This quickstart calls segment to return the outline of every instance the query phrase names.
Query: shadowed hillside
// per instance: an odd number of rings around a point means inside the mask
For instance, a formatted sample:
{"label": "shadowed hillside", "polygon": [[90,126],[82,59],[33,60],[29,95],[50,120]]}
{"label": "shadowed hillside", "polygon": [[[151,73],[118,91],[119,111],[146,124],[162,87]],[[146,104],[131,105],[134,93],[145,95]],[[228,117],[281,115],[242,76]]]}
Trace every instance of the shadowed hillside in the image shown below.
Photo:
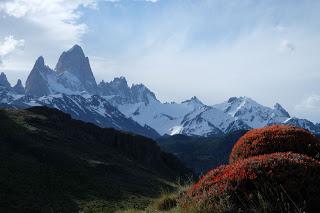
{"label": "shadowed hillside", "polygon": [[77,212],[82,209],[86,212],[110,212],[122,207],[144,208],[152,197],[158,196],[162,189],[174,189],[173,181],[189,173],[173,155],[162,152],[155,142],[144,137],[125,133],[110,129],[103,129],[94,125],[71,119],[69,115],[56,110],[43,107],[37,107],[24,110],[0,110],[0,212]]}
{"label": "shadowed hillside", "polygon": [[235,142],[244,134],[247,132],[246,130],[233,132],[221,137],[211,138],[200,137],[196,137],[181,135],[176,135],[168,137],[162,137],[157,140],[161,148],[165,151],[175,154],[187,167],[191,168],[198,174],[204,174],[209,170],[222,164],[226,164],[228,161],[229,155]]}

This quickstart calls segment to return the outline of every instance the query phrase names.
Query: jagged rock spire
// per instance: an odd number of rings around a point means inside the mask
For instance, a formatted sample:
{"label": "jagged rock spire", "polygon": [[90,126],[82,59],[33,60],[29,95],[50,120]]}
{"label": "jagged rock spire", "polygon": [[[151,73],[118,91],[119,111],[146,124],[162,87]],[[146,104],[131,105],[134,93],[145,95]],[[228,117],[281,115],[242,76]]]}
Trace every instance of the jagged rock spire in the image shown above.
{"label": "jagged rock spire", "polygon": [[0,87],[5,87],[3,88],[10,89],[11,87],[11,86],[8,80],[7,79],[7,78],[4,72],[1,72],[0,77]]}
{"label": "jagged rock spire", "polygon": [[13,88],[14,92],[16,92],[18,94],[25,94],[25,89],[22,84],[22,82],[19,78],[16,84]]}
{"label": "jagged rock spire", "polygon": [[147,87],[142,84],[133,84],[130,88],[128,85],[127,81],[125,77],[116,77],[115,79],[110,82],[103,82],[105,81],[100,82],[98,86],[100,91],[101,95],[106,96],[117,96],[122,100],[126,102],[135,103],[143,102],[147,104],[152,100],[158,101],[154,93],[150,91]]}
{"label": "jagged rock spire", "polygon": [[274,109],[278,111],[280,114],[281,112],[281,115],[285,116],[283,117],[288,117],[289,119],[290,115],[279,103],[277,103],[274,105]]}
{"label": "jagged rock spire", "polygon": [[28,77],[26,83],[25,93],[28,95],[36,96],[40,97],[41,96],[48,95],[50,92],[48,87],[48,83],[45,77],[46,74],[51,71],[49,67],[45,66],[44,58],[41,56],[36,60],[35,64]]}
{"label": "jagged rock spire", "polygon": [[[97,85],[93,74],[90,66],[89,59],[90,58],[86,57],[82,49],[79,45],[74,45],[70,50],[63,52],[61,56],[60,57],[55,69],[57,73],[57,74],[62,75],[66,73],[67,72],[77,78],[83,88],[81,89],[85,90],[90,93],[97,93]],[[63,80],[61,83],[64,84]]]}

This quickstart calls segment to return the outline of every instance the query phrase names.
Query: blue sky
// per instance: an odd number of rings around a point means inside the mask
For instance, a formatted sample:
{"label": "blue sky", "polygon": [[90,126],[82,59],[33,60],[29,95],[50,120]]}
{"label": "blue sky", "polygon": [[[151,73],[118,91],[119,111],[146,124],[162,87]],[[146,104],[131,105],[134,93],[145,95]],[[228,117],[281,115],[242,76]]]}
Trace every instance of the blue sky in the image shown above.
{"label": "blue sky", "polygon": [[320,1],[312,0],[162,0],[155,1],[139,0],[64,0],[0,0],[0,70],[4,70],[12,83],[18,76],[25,80],[36,58],[40,55],[44,56],[48,65],[54,67],[60,53],[76,43],[82,45],[90,60],[97,81],[104,80],[109,81],[118,76],[125,76],[130,83],[143,83],[156,93],[161,101],[181,101],[195,95],[208,104],[220,103],[232,96],[248,96],[267,106],[271,106],[276,102],[281,103],[292,115],[320,122],[320,7]]}

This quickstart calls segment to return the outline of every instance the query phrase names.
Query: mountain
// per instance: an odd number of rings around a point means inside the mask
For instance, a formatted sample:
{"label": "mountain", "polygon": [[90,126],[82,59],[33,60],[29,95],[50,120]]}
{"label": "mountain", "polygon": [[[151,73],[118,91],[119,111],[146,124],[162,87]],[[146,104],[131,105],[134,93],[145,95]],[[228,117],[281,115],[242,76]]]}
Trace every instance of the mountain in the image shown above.
{"label": "mountain", "polygon": [[55,71],[45,65],[44,57],[39,57],[30,73],[26,82],[26,94],[34,96],[39,97],[47,95],[60,93],[71,94],[79,93],[85,91],[91,94],[98,94],[97,85],[91,69],[88,57],[85,56],[83,51],[81,47],[76,45],[69,50],[62,53],[56,66]]}
{"label": "mountain", "polygon": [[50,80],[54,78],[55,78],[55,73],[49,67],[45,65],[44,59],[41,55],[36,61],[33,68],[30,73],[28,77],[26,82],[25,93],[28,95],[32,95],[38,97],[48,95],[52,92],[50,88],[52,86],[53,86]]}
{"label": "mountain", "polygon": [[86,91],[93,95],[98,93],[97,89],[97,85],[89,63],[89,58],[85,56],[85,55],[82,49],[79,45],[74,45],[69,51],[63,52],[59,59],[55,69],[58,76],[58,82],[64,86],[72,91]]}
{"label": "mountain", "polygon": [[316,124],[315,124],[310,121],[306,119],[301,119],[293,117],[288,119],[284,122],[284,124],[296,126],[306,129],[318,136],[320,136],[319,132],[320,128],[320,126]]}
{"label": "mountain", "polygon": [[19,78],[15,86],[12,88],[15,93],[21,95],[25,94],[25,89],[22,84],[22,82]]}
{"label": "mountain", "polygon": [[148,137],[155,138],[166,135],[184,134],[190,136],[214,137],[220,136],[240,130],[247,130],[274,124],[287,124],[305,128],[315,134],[320,135],[320,127],[307,120],[292,117],[278,102],[272,107],[266,107],[247,97],[232,97],[223,103],[212,105],[206,105],[195,96],[180,103],[162,103],[151,90],[142,84],[135,84],[129,85],[125,77],[118,77],[109,82],[102,81],[97,85],[95,78],[91,69],[89,59],[78,44],[69,50],[62,53],[54,70],[46,65],[43,57],[38,58],[26,81],[25,96],[23,94],[23,87],[20,82],[12,89],[4,73],[0,75],[0,106],[10,108],[25,108],[42,105],[59,109],[70,114],[73,118],[91,122],[102,127],[110,127],[143,135]]}
{"label": "mountain", "polygon": [[[69,50],[62,53],[54,71],[46,65],[43,57],[39,57],[36,62],[27,79],[25,91],[26,97],[16,96],[22,92],[22,88],[18,85],[14,94],[10,93],[3,93],[2,97],[3,107],[26,108],[33,106],[46,106],[59,109],[64,112],[69,113],[73,118],[93,123],[102,127],[111,127],[120,130],[131,132],[152,138],[156,138],[160,136],[155,130],[146,125],[142,126],[136,122],[122,114],[118,109],[114,107],[106,100],[95,94],[98,93],[98,88],[90,67],[89,60],[84,54],[80,46],[76,45]],[[132,97],[140,98],[135,91]],[[112,91],[118,91],[116,88]]]}
{"label": "mountain", "polygon": [[274,106],[274,108],[278,113],[279,114],[283,116],[284,117],[290,117],[290,114],[278,103],[277,102]]}
{"label": "mountain", "polygon": [[11,86],[7,79],[6,75],[4,74],[6,73],[1,72],[0,77],[0,87],[4,89],[11,89]]}
{"label": "mountain", "polygon": [[252,128],[256,128],[265,126],[274,123],[281,123],[291,116],[284,110],[280,104],[275,104],[274,109],[267,107],[263,106],[251,99],[246,97],[233,97],[226,102],[212,106],[221,110],[228,115],[236,119],[242,120],[245,123]]}
{"label": "mountain", "polygon": [[0,159],[1,163],[0,170],[0,212],[113,212],[120,207],[131,208],[135,207],[146,208],[152,197],[159,196],[162,190],[169,190],[173,188],[172,181],[191,173],[172,155],[161,151],[155,142],[150,139],[110,129],[103,129],[91,124],[72,119],[69,115],[57,110],[44,107],[35,107],[25,110],[0,110]]}
{"label": "mountain", "polygon": [[[273,108],[266,107],[247,97],[233,97],[225,102],[211,106],[205,105],[198,98],[194,97],[180,103],[162,103],[154,98],[150,98],[148,102],[110,102],[128,117],[136,121],[141,125],[147,125],[156,130],[161,135],[168,135],[183,134],[191,136],[203,136],[207,137],[216,136],[239,130],[248,130],[254,128],[258,128],[273,124],[282,124],[295,125],[299,127],[306,128],[315,134],[320,134],[320,128],[312,126],[312,122],[308,125],[304,125],[305,121],[302,119],[298,119],[299,122],[289,122],[291,118],[289,114],[280,104],[276,103]],[[112,99],[117,99],[117,96],[112,96]]]}
{"label": "mountain", "polygon": [[138,85],[133,84],[130,88],[128,85],[127,80],[123,77],[119,77],[121,78],[116,78],[110,82],[103,82],[105,81],[100,82],[98,86],[99,88],[100,93],[103,97],[107,97],[108,100],[116,105],[120,105],[130,103],[132,104],[139,103],[149,104],[150,101],[158,101],[154,93],[152,92],[146,87],[142,84],[136,84]]}
{"label": "mountain", "polygon": [[156,131],[151,128],[147,126],[142,126],[133,120],[124,116],[118,109],[111,105],[108,101],[97,95],[81,94],[83,95],[68,95],[63,93],[43,96],[35,98],[31,96],[18,96],[10,95],[10,93],[4,94],[5,102],[11,107],[5,107],[8,108],[25,109],[34,106],[45,106],[58,109],[66,113],[70,114],[72,118],[92,123],[97,125],[101,127],[105,127],[112,128],[145,136],[152,138],[156,138],[160,136]]}

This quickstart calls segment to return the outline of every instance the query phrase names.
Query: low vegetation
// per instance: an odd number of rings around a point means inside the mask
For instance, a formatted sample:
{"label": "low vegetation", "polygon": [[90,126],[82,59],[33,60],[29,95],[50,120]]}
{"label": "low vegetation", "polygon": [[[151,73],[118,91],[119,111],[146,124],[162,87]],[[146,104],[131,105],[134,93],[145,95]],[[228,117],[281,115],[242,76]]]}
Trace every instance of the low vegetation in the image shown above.
{"label": "low vegetation", "polygon": [[237,141],[230,156],[230,164],[223,165],[211,170],[196,183],[185,187],[174,193],[165,194],[160,198],[155,200],[144,212],[196,213],[208,213],[215,212],[219,213],[232,212],[262,212],[266,213],[281,212],[291,212],[296,213],[311,212],[309,213],[317,212],[320,207],[320,163],[317,152],[320,141],[311,134],[305,130],[286,126],[273,126],[250,131]]}
{"label": "low vegetation", "polygon": [[306,130],[299,128],[291,126],[277,125],[267,127],[258,129],[254,129],[250,131],[238,140],[238,141],[233,148],[229,158],[229,162],[232,163],[240,159],[244,159],[253,156],[264,154],[268,154],[276,152],[286,152],[290,151],[296,153],[304,154],[314,158],[319,158],[320,148],[320,144],[319,139]]}
{"label": "low vegetation", "polygon": [[[189,208],[190,204],[197,204],[200,209],[213,213],[218,206],[221,212],[221,207],[223,207],[223,212],[236,212],[241,210],[246,211],[250,210],[254,211],[259,203],[263,200],[263,205],[271,212],[276,212],[281,209],[285,212],[303,211],[314,212],[320,208],[320,197],[319,195],[320,189],[319,185],[320,181],[320,162],[304,155],[293,153],[272,153],[274,154],[263,155],[252,157],[244,160],[240,160],[232,164],[220,167],[211,171],[187,191],[181,200],[181,206],[184,208]],[[289,204],[285,209],[284,204]],[[220,204],[223,200],[223,205]]]}
{"label": "low vegetation", "polygon": [[180,196],[178,204],[181,212],[189,212],[191,208],[193,212],[284,212],[317,212],[320,208],[320,164],[317,153],[320,141],[305,130],[286,126],[274,126],[250,131],[246,134],[236,143],[230,156],[230,164],[221,166],[210,171],[184,193]]}

